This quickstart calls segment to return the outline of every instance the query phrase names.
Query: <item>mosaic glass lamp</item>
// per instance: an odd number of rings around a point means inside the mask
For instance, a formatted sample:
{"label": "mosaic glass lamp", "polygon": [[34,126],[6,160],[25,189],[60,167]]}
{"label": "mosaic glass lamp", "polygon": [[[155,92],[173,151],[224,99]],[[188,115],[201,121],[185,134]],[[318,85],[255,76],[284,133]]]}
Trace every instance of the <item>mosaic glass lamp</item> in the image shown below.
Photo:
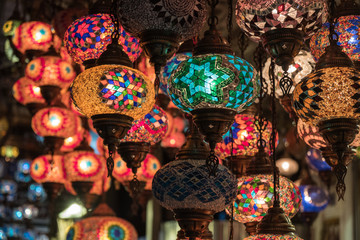
{"label": "mosaic glass lamp", "polygon": [[33,82],[25,77],[22,77],[15,82],[12,88],[12,94],[16,101],[23,105],[26,105],[32,114],[35,114],[37,111],[45,106],[45,101],[41,93],[40,87],[36,86]]}
{"label": "mosaic glass lamp", "polygon": [[323,171],[331,171],[331,167],[330,165],[326,163],[325,159],[322,157],[321,152],[320,150],[314,149],[312,148],[311,150],[310,148],[306,155],[306,159],[310,166],[312,168],[320,172]]}
{"label": "mosaic glass lamp", "polygon": [[13,44],[20,53],[25,54],[26,51],[31,50],[39,51],[43,52],[47,52],[51,46],[53,41],[53,35],[51,29],[51,25],[43,22],[37,21],[33,21],[29,22],[25,22],[19,25],[15,30],[12,40]]}
{"label": "mosaic glass lamp", "polygon": [[[351,0],[344,0],[346,1],[341,1],[340,5],[336,7],[336,14],[338,18],[335,24],[335,33],[339,36],[337,43],[342,49],[354,62],[357,68],[360,60],[360,46],[358,40],[359,36],[360,16],[360,7],[355,1]],[[330,42],[328,38],[330,25],[327,21],[317,33],[311,37],[310,44],[311,52],[314,57],[315,61],[318,61],[325,52],[326,47],[330,46]]]}
{"label": "mosaic glass lamp", "polygon": [[[98,13],[92,14],[80,18],[74,21],[69,27],[65,33],[64,42],[68,52],[74,61],[79,64],[83,63],[87,67],[93,66],[95,62],[106,49],[111,42],[111,36],[115,28],[110,15],[111,14]],[[131,36],[119,25],[119,36],[118,42],[121,46],[123,50],[129,57],[131,61],[135,61],[140,55],[142,51],[139,44],[138,39]]]}
{"label": "mosaic glass lamp", "polygon": [[338,157],[340,163],[333,169],[338,178],[337,190],[339,198],[343,198],[345,190],[344,178],[347,170],[344,164],[344,154],[349,151],[349,146],[355,138],[359,130],[357,124],[360,111],[360,104],[357,102],[360,96],[359,91],[359,86],[360,75],[349,58],[336,43],[337,39],[330,39],[331,43],[316,65],[315,71],[303,79],[295,88],[293,95],[293,102],[294,109],[299,118],[308,123],[318,127],[321,134]]}
{"label": "mosaic glass lamp", "polygon": [[300,210],[300,211],[305,213],[308,212],[319,212],[325,209],[327,206],[329,202],[329,198],[327,193],[320,187],[315,185],[300,185],[299,188],[301,192],[302,198],[302,204]]}
{"label": "mosaic glass lamp", "polygon": [[140,43],[146,54],[150,58],[150,62],[154,64],[157,77],[155,81],[156,91],[160,83],[159,79],[161,67],[165,66],[168,59],[172,57],[176,51],[180,42],[190,39],[197,36],[205,22],[207,14],[206,0],[190,0],[185,3],[176,1],[166,0],[143,0],[126,0],[120,1],[119,8],[120,21],[126,30],[135,36],[140,38]]}
{"label": "mosaic glass lamp", "polygon": [[144,74],[137,70],[132,68],[132,64],[127,56],[116,42],[117,42],[115,35],[112,43],[111,43],[97,61],[98,65],[82,72],[74,81],[71,88],[72,98],[79,111],[89,118],[92,118],[93,124],[100,136],[104,140],[104,144],[108,145],[109,153],[109,157],[107,161],[108,167],[108,173],[111,174],[113,167],[113,161],[112,156],[115,152],[116,145],[118,145],[118,140],[124,137],[134,121],[142,118],[151,110],[155,102],[155,96],[154,89],[150,81]]}
{"label": "mosaic glass lamp", "polygon": [[67,233],[66,239],[69,240],[133,240],[137,240],[138,236],[136,231],[133,225],[129,222],[121,218],[117,218],[115,213],[109,206],[102,202],[93,212],[91,216],[85,218],[77,222],[70,227]]}
{"label": "mosaic glass lamp", "polygon": [[314,149],[321,149],[327,147],[327,144],[325,140],[321,135],[318,128],[307,123],[306,123],[301,119],[299,119],[297,123],[297,132],[300,138],[310,147]]}
{"label": "mosaic glass lamp", "polygon": [[84,130],[85,129],[81,127],[77,132],[75,135],[68,137],[64,139],[64,142],[60,149],[61,152],[69,152],[73,150],[77,147],[82,143],[83,139],[87,139],[89,138],[89,134],[88,131]]}
{"label": "mosaic glass lamp", "polygon": [[168,129],[169,127],[168,134],[162,139],[161,144],[161,146],[165,148],[169,148],[173,149],[175,148],[179,149],[185,142],[184,127],[185,129],[185,119],[181,116],[170,116],[170,113],[168,116],[169,124]]}
{"label": "mosaic glass lamp", "polygon": [[206,163],[206,159],[208,155],[208,145],[204,142],[203,138],[196,127],[191,127],[191,132],[188,136],[187,141],[178,153],[176,159],[162,167],[154,176],[152,189],[154,197],[159,201],[161,206],[173,211],[181,229],[185,231],[185,236],[191,239],[200,238],[205,231],[208,230],[208,225],[213,219],[213,214],[222,211],[229,204],[230,204],[235,196],[236,188],[236,179],[227,168],[221,165],[216,170],[216,175],[210,178]]}
{"label": "mosaic glass lamp", "polygon": [[20,26],[21,22],[20,20],[10,19],[4,23],[2,30],[3,34],[3,35],[7,37],[12,36],[15,34],[15,30]]}
{"label": "mosaic glass lamp", "polygon": [[281,0],[274,0],[270,1],[262,0],[257,1],[243,0],[238,0],[235,12],[237,23],[247,36],[252,40],[257,42],[262,41],[269,54],[274,58],[277,65],[282,66],[284,70],[288,70],[288,67],[294,62],[293,58],[298,54],[303,44],[303,39],[312,35],[325,21],[327,10],[326,1],[314,1],[316,0],[307,1],[297,0],[289,2],[285,2]]}

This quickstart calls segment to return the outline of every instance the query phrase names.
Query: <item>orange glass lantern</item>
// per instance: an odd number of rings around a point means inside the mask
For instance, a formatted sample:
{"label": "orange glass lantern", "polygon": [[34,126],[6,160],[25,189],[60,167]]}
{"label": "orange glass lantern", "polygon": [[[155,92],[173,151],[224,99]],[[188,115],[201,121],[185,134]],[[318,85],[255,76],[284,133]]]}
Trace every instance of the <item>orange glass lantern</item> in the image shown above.
{"label": "orange glass lantern", "polygon": [[65,183],[66,179],[66,176],[64,164],[64,157],[61,155],[43,155],[34,159],[31,164],[30,170],[30,174],[34,181],[38,183],[52,182],[57,183]]}
{"label": "orange glass lantern", "polygon": [[13,97],[14,97],[16,101],[23,105],[25,105],[35,103],[44,104],[45,102],[41,94],[40,88],[37,86],[35,86],[33,82],[27,78],[26,77],[22,77],[15,82],[12,88]]}

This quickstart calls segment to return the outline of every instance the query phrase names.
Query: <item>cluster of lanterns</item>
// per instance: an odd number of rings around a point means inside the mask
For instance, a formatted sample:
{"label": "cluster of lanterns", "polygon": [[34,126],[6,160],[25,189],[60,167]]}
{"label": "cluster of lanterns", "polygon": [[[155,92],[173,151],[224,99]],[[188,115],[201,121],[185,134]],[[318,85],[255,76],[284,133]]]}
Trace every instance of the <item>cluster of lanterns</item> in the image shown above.
{"label": "cluster of lanterns", "polygon": [[[318,212],[327,206],[326,192],[316,196],[319,191],[307,175],[300,188],[285,177],[278,178],[276,167],[270,164],[269,156],[273,156],[278,140],[278,135],[269,121],[263,129],[258,116],[263,112],[255,113],[248,108],[263,91],[279,99],[291,118],[296,121],[299,137],[312,148],[320,150],[329,166],[318,158],[319,152],[309,152],[308,162],[320,171],[334,170],[338,178],[337,191],[341,199],[345,193],[344,176],[352,154],[350,145],[357,147],[358,125],[360,76],[352,61],[359,61],[358,14],[342,15],[340,10],[336,22],[325,23],[328,10],[326,1],[263,1],[237,0],[235,15],[238,25],[251,40],[263,43],[270,57],[259,72],[247,61],[234,55],[229,44],[222,38],[216,28],[217,19],[214,13],[216,1],[211,5],[212,11],[208,21],[209,27],[201,40],[195,41],[206,20],[207,9],[205,0],[188,0],[185,5],[177,1],[163,0],[125,1],[98,1],[87,15],[82,11],[73,9],[56,17],[67,20],[67,27],[54,23],[56,35],[50,25],[42,22],[7,22],[4,29],[18,52],[32,58],[26,65],[25,75],[13,85],[13,95],[18,102],[28,107],[32,114],[32,128],[37,135],[43,137],[47,150],[31,162],[30,175],[37,183],[43,183],[51,199],[56,199],[63,187],[83,200],[88,209],[93,208],[89,194],[102,195],[110,186],[106,177],[111,175],[134,193],[140,191],[140,184],[146,190],[151,190],[162,206],[173,211],[184,235],[191,240],[210,234],[207,227],[214,213],[224,210],[234,219],[245,224],[252,240],[269,239],[299,239],[290,220],[297,212]],[[66,239],[136,239],[137,235],[133,226],[125,220],[117,218],[106,204],[102,203],[94,211],[92,215],[72,225]],[[159,89],[169,97],[175,106],[190,115],[190,131],[186,143],[183,134],[184,122],[155,104]],[[163,147],[180,148],[175,160],[161,167],[158,159],[150,153],[151,146],[159,142]],[[154,83],[133,64],[143,51],[154,66],[156,77]],[[95,154],[89,145],[89,127],[87,118],[91,119],[93,128],[101,138],[100,145],[106,145],[106,150],[102,149],[102,155]],[[219,158],[229,163],[230,170],[219,163]],[[275,230],[284,220],[287,230]],[[310,49],[304,47],[303,39],[310,39]],[[79,17],[71,22],[67,13]],[[270,222],[273,216],[279,217],[278,221]],[[262,141],[275,143],[262,145]],[[334,31],[338,37],[333,40]]]}

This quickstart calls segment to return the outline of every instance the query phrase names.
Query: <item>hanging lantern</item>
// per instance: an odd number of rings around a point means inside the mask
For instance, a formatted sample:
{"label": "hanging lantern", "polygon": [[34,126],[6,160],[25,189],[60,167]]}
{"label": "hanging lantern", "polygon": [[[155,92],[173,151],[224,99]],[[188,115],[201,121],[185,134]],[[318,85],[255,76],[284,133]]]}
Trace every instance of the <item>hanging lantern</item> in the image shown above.
{"label": "hanging lantern", "polygon": [[173,56],[177,49],[180,42],[184,41],[196,36],[200,31],[205,22],[207,13],[205,0],[192,0],[188,1],[184,4],[179,2],[155,0],[155,1],[148,0],[144,1],[138,0],[126,0],[119,3],[119,10],[120,20],[126,30],[135,36],[140,38],[140,43],[145,52],[155,66],[155,72],[157,76],[155,83],[156,94],[161,80],[159,80],[161,67],[165,66],[167,60]]}
{"label": "hanging lantern", "polygon": [[172,149],[174,148],[179,149],[185,142],[186,141],[184,133],[185,123],[185,119],[181,116],[173,116],[175,117],[169,116],[172,114],[168,114],[168,123],[169,121],[168,128],[168,133],[161,141],[161,146],[165,148],[169,148]]}
{"label": "hanging lantern", "polygon": [[4,24],[2,29],[3,35],[7,37],[9,36],[13,36],[15,34],[15,30],[20,26],[21,22],[21,20],[9,19]]}
{"label": "hanging lantern", "polygon": [[51,29],[51,25],[43,22],[35,21],[27,22],[22,23],[19,27],[15,29],[15,32],[12,41],[17,50],[23,54],[29,50],[37,50],[43,52],[47,52],[51,46],[53,41],[53,37]]}
{"label": "hanging lantern", "polygon": [[40,109],[44,107],[45,107],[45,101],[42,96],[40,88],[37,86],[35,86],[33,82],[25,77],[22,77],[15,82],[12,88],[12,94],[16,101],[23,105],[26,105],[29,109],[32,114],[34,114]]}
{"label": "hanging lantern", "polygon": [[329,166],[329,163],[328,165],[323,157],[322,158],[321,151],[316,149],[315,149],[311,149],[307,152],[306,157],[306,159],[310,166],[311,167],[316,170],[320,172],[321,171],[331,171],[331,166]]}
{"label": "hanging lantern", "polygon": [[299,52],[303,43],[303,39],[311,36],[325,21],[327,10],[326,1],[314,1],[316,0],[306,1],[298,0],[290,2],[284,2],[280,0],[271,2],[262,0],[257,1],[239,0],[237,3],[235,12],[237,23],[247,36],[252,40],[257,42],[262,41],[269,54],[275,59],[276,64],[282,66],[285,72],[289,66],[294,63],[293,59]]}
{"label": "hanging lantern", "polygon": [[209,177],[206,163],[206,159],[208,155],[208,147],[199,133],[196,127],[192,127],[191,132],[186,143],[178,153],[176,160],[169,163],[162,167],[154,176],[152,189],[154,197],[159,201],[161,205],[175,213],[175,218],[178,222],[181,228],[185,231],[185,235],[191,239],[200,238],[204,231],[208,230],[208,225],[213,219],[213,214],[223,210],[233,199],[235,195],[236,180],[229,170],[225,167],[221,165],[216,169],[216,173],[214,177]]}
{"label": "hanging lantern", "polygon": [[340,163],[333,169],[338,178],[337,190],[339,198],[343,198],[345,190],[344,178],[347,171],[343,161],[344,153],[348,151],[348,147],[354,139],[358,131],[357,120],[359,111],[358,97],[359,99],[358,86],[360,76],[354,67],[350,59],[342,52],[340,47],[336,45],[336,40],[332,40],[331,46],[327,48],[326,52],[321,58],[317,64],[314,72],[303,79],[295,88],[293,98],[295,112],[302,120],[312,125],[318,126],[321,134],[326,140],[338,158]]}
{"label": "hanging lantern", "polygon": [[[337,43],[348,56],[355,64],[358,68],[357,62],[360,61],[360,47],[357,41],[359,34],[360,13],[359,9],[360,7],[355,1],[349,0],[341,1],[340,5],[336,8],[336,12],[337,20],[335,24],[334,29],[338,37]],[[310,44],[311,52],[314,57],[315,61],[319,60],[321,55],[325,54],[325,50],[330,44],[328,37],[330,32],[329,31],[330,24],[327,21],[317,33],[311,37]]]}
{"label": "hanging lantern", "polygon": [[45,201],[46,197],[46,194],[41,184],[36,183],[32,183],[34,184],[29,185],[27,193],[27,199],[32,202],[41,202]]}
{"label": "hanging lantern", "polygon": [[[114,31],[114,24],[112,21],[110,14],[99,13],[95,14],[91,14],[80,18],[74,21],[69,27],[65,33],[64,42],[68,52],[74,61],[79,64],[84,63],[85,66],[89,67],[93,65],[94,63],[106,49],[111,42],[111,36]],[[119,36],[118,42],[124,52],[127,54],[131,61],[135,61],[140,55],[142,50],[139,45],[138,39],[131,36],[125,31],[121,25],[119,25]]]}
{"label": "hanging lantern", "polygon": [[110,240],[114,239],[129,240],[137,240],[138,238],[137,232],[132,224],[125,220],[120,218],[117,218],[114,212],[105,203],[101,203],[94,211],[90,217],[87,217],[77,222],[69,228],[66,238],[68,240]]}
{"label": "hanging lantern", "polygon": [[310,147],[315,149],[319,149],[327,147],[327,144],[323,137],[321,136],[317,127],[311,125],[306,123],[300,118],[299,119],[297,123],[297,132],[300,138]]}
{"label": "hanging lantern", "polygon": [[[250,157],[254,156],[258,151],[258,147],[257,143],[259,138],[259,132],[256,126],[256,119],[254,115],[249,113],[243,114],[237,114],[235,117],[235,121],[232,125],[230,131],[223,135],[223,140],[219,143],[217,145],[215,149],[216,153],[220,156],[221,160],[231,156],[245,156]],[[268,121],[267,125],[262,134],[263,139],[267,142],[270,142],[270,138],[272,130],[272,124]],[[266,145],[265,152],[270,152],[269,145]],[[278,137],[277,135],[276,146],[278,143]]]}
{"label": "hanging lantern", "polygon": [[329,198],[327,194],[321,187],[314,185],[300,185],[299,188],[301,192],[302,200],[302,204],[300,210],[302,212],[319,212],[325,209],[329,202]]}
{"label": "hanging lantern", "polygon": [[61,152],[69,152],[73,150],[80,145],[83,140],[84,139],[88,139],[89,137],[89,132],[85,130],[81,127],[77,132],[75,135],[68,137],[64,139],[64,142],[60,149]]}
{"label": "hanging lantern", "polygon": [[299,169],[299,165],[296,160],[293,159],[288,157],[284,157],[277,160],[276,161],[276,166],[279,170],[279,173],[284,176],[289,177],[290,177],[296,173],[297,173]]}

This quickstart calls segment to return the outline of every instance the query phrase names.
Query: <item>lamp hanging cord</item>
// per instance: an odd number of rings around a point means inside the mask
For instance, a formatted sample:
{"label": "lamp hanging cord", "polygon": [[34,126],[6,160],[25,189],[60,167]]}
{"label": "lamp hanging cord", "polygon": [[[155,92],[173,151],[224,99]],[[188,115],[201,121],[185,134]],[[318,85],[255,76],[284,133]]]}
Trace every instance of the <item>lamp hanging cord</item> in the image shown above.
{"label": "lamp hanging cord", "polygon": [[119,27],[119,16],[117,11],[118,7],[118,1],[114,1],[112,5],[112,14],[110,15],[113,23],[114,25],[114,30],[111,37],[113,42],[117,43],[120,36]]}
{"label": "lamp hanging cord", "polygon": [[338,35],[335,30],[334,27],[335,27],[335,23],[337,20],[335,17],[335,6],[336,4],[334,0],[330,0],[328,4],[329,4],[329,6],[330,12],[328,22],[329,20],[330,25],[329,29],[329,33],[328,37],[329,39],[330,45],[336,45],[338,40]]}
{"label": "lamp hanging cord", "polygon": [[227,18],[228,22],[227,20],[228,36],[228,42],[231,46],[232,36],[233,20],[233,0],[228,0],[228,14]]}

